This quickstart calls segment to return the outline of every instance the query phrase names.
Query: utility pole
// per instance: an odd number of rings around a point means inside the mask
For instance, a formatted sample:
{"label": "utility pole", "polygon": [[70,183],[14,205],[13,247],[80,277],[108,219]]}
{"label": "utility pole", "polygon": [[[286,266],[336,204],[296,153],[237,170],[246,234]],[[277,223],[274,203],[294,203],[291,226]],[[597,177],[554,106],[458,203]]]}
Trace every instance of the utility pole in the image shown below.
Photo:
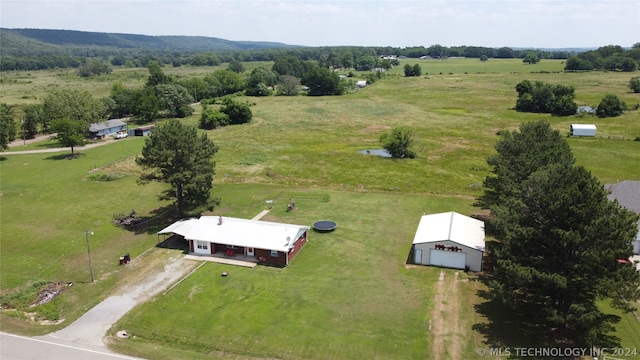
{"label": "utility pole", "polygon": [[87,247],[89,261],[89,265],[91,278],[91,283],[95,282],[94,281],[92,265],[92,261],[91,256],[90,247],[88,235],[91,234],[93,235],[94,233],[93,231],[85,230],[85,234]]}

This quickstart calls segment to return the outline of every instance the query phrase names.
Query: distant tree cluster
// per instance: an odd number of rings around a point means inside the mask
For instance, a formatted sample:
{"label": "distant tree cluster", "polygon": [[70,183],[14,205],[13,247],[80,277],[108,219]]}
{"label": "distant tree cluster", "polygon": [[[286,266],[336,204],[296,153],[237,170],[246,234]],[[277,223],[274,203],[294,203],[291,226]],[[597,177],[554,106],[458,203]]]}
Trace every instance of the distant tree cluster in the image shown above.
{"label": "distant tree cluster", "polygon": [[99,75],[112,73],[112,67],[107,63],[101,60],[96,58],[91,58],[93,59],[89,59],[78,67],[77,72],[79,76],[86,77],[97,76]]}
{"label": "distant tree cluster", "polygon": [[404,69],[404,73],[406,77],[414,77],[421,76],[422,72],[422,70],[419,64],[414,64],[413,66],[409,64],[405,64]]}
{"label": "distant tree cluster", "polygon": [[601,47],[595,50],[580,53],[571,57],[566,61],[565,68],[566,71],[578,71],[601,70],[618,71],[631,72],[637,70],[640,62],[640,43],[636,43],[630,50],[626,50],[620,46],[612,45]]}
{"label": "distant tree cluster", "polygon": [[523,112],[548,113],[561,116],[574,115],[577,110],[577,105],[574,100],[575,94],[574,88],[570,86],[559,85],[555,85],[537,81],[533,83],[528,80],[524,80],[515,87],[518,93],[518,97],[515,109]]}

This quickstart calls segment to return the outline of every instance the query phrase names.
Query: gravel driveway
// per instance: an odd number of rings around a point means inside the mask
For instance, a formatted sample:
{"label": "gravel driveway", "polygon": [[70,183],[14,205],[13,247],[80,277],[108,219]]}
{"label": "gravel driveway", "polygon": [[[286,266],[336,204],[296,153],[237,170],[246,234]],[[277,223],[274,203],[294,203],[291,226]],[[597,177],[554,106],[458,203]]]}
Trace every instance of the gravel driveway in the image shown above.
{"label": "gravel driveway", "polygon": [[117,321],[137,305],[146,301],[165,290],[185,276],[199,264],[199,262],[185,259],[182,253],[170,257],[161,271],[149,271],[153,266],[140,267],[140,272],[146,272],[145,276],[134,284],[122,288],[115,294],[107,298],[64,329],[38,338],[51,341],[60,340],[91,346],[106,347],[104,340],[105,334],[113,325]]}

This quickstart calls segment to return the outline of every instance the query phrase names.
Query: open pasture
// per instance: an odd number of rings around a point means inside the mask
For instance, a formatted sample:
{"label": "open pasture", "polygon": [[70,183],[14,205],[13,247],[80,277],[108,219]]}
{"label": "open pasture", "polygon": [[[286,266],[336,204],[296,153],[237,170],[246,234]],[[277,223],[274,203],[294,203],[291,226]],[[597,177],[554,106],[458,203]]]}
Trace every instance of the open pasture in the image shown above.
{"label": "open pasture", "polygon": [[[543,60],[539,65],[525,65],[519,60],[453,60],[420,62],[424,76],[405,79],[399,66],[378,82],[355,93],[337,97],[293,97],[239,98],[252,103],[253,122],[207,132],[220,149],[216,157],[215,194],[223,199],[215,214],[250,218],[265,208],[265,200],[274,200],[274,207],[265,219],[310,225],[313,221],[328,218],[339,222],[338,230],[329,234],[310,233],[309,242],[289,268],[231,269],[209,263],[168,294],[135,310],[113,329],[129,331],[137,340],[114,343],[115,348],[153,358],[199,357],[313,359],[346,358],[411,358],[458,359],[472,358],[486,335],[471,328],[484,319],[470,308],[481,301],[475,291],[481,285],[459,273],[460,281],[446,286],[460,296],[437,300],[439,268],[404,266],[420,214],[453,210],[467,215],[475,211],[473,203],[489,170],[484,159],[492,154],[498,131],[516,128],[525,121],[545,119],[566,135],[571,123],[595,123],[598,127],[598,139],[568,139],[578,160],[605,183],[628,179],[639,180],[640,142],[625,140],[640,136],[640,112],[632,111],[613,119],[562,117],[514,112],[516,84],[525,79],[573,85],[579,105],[596,105],[605,94],[615,93],[630,105],[640,102],[639,96],[628,92],[629,73],[558,73],[563,67],[560,61]],[[134,159],[141,151],[143,139],[130,138],[83,152],[77,160],[64,160],[65,154],[0,155],[1,229],[0,287],[4,292],[36,280],[76,282],[56,300],[64,323],[49,327],[34,325],[2,315],[2,328],[31,334],[49,332],[67,324],[113,291],[126,272],[119,271],[118,257],[129,251],[133,259],[157,243],[156,231],[170,223],[170,213],[156,197],[163,185],[138,186]],[[110,75],[84,81],[68,71],[3,74],[2,101],[14,105],[40,101],[50,88],[85,88],[97,96],[106,96],[113,81],[121,81],[127,86],[140,86],[146,79],[146,69],[117,69]],[[379,135],[397,125],[409,125],[415,134],[417,159],[395,160],[359,154],[358,150],[377,148]],[[131,231],[112,226],[112,215],[132,210],[153,221]],[[96,283],[90,285],[84,230],[95,232],[90,237]],[[638,332],[638,324],[627,320],[617,335],[626,340]],[[164,68],[167,74],[207,73],[205,68]],[[445,311],[444,328],[433,332],[434,311]],[[113,181],[92,181],[94,173],[117,174]],[[286,214],[285,205],[294,198],[299,211]],[[197,125],[200,107],[194,115],[183,122]],[[446,271],[445,280],[455,279],[455,271]],[[231,273],[227,279],[218,276],[223,270]],[[32,77],[27,84],[16,80]]]}

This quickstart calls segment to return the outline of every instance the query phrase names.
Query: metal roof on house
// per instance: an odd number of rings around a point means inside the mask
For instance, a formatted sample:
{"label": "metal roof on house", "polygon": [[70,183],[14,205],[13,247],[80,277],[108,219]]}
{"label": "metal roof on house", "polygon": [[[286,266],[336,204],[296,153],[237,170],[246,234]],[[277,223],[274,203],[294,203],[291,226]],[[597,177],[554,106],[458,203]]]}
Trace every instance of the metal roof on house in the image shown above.
{"label": "metal roof on house", "polygon": [[482,251],[485,249],[485,239],[484,222],[455,212],[447,212],[445,213],[431,214],[422,216],[414,238],[413,244],[443,241],[449,240],[468,247]]}
{"label": "metal roof on house", "polygon": [[[640,181],[625,180],[614,184],[606,184],[605,187],[610,193],[607,197],[611,200],[616,199],[620,205],[639,214],[640,214]],[[638,222],[638,233],[635,239],[640,240],[640,219]]]}
{"label": "metal roof on house", "polygon": [[127,124],[123,121],[119,119],[112,119],[102,122],[94,123],[90,124],[89,132],[97,132],[103,130],[121,126],[125,125]]}
{"label": "metal roof on house", "polygon": [[261,249],[288,252],[294,245],[294,241],[304,234],[310,227],[306,226],[236,218],[230,217],[222,217],[222,222],[219,226],[219,216],[203,216],[198,219],[181,220],[158,232],[158,234],[174,233],[184,236],[186,240],[202,241],[242,247],[251,247]]}
{"label": "metal roof on house", "polygon": [[197,218],[189,218],[185,219],[182,219],[174,223],[158,232],[158,234],[167,234],[172,233],[184,236],[194,227],[197,223],[199,219]]}
{"label": "metal roof on house", "polygon": [[597,128],[595,124],[571,124],[570,127],[571,129],[578,130],[578,129],[585,130],[597,130]]}
{"label": "metal roof on house", "polygon": [[604,186],[610,192],[609,199],[615,199],[624,207],[634,211],[640,215],[640,181],[625,180],[614,184],[608,184]]}

